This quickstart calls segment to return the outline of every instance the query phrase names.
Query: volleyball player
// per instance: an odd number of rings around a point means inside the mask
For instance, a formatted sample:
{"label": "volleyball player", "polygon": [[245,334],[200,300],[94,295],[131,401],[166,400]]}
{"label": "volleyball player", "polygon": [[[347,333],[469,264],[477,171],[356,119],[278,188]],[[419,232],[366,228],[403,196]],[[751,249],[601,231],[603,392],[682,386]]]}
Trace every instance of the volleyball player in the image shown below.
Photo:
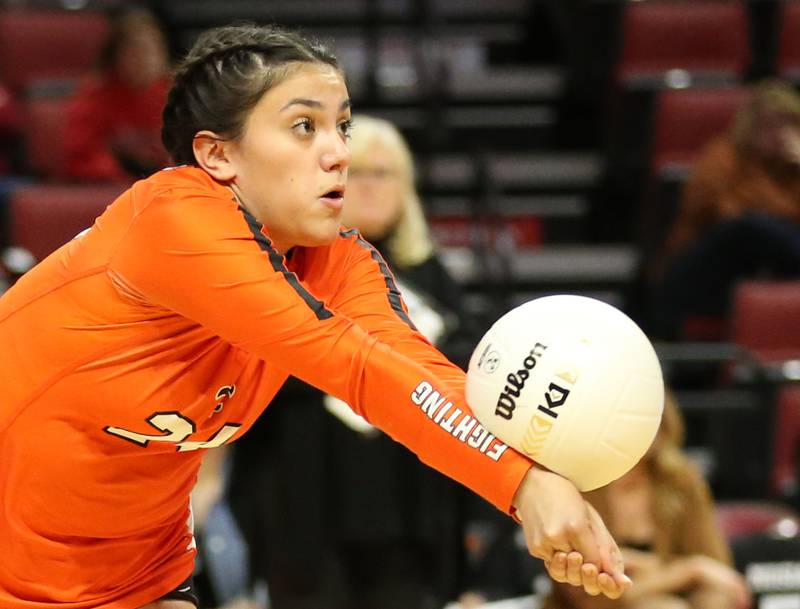
{"label": "volleyball player", "polygon": [[544,560],[552,577],[615,598],[629,586],[616,545],[598,516],[566,479],[541,469],[486,432],[472,416],[464,400],[464,375],[414,329],[388,267],[359,233],[339,227],[347,179],[350,103],[343,75],[332,54],[300,37],[276,28],[244,25],[214,29],[202,35],[177,71],[163,115],[163,141],[178,167],[161,171],[131,187],[107,208],[92,228],[36,266],[0,299],[0,382],[5,390],[0,407],[0,606],[11,609],[191,608],[194,550],[189,498],[204,451],[230,442],[246,431],[290,373],[347,402],[360,414],[414,451],[422,460],[459,481],[522,522],[531,552]]}

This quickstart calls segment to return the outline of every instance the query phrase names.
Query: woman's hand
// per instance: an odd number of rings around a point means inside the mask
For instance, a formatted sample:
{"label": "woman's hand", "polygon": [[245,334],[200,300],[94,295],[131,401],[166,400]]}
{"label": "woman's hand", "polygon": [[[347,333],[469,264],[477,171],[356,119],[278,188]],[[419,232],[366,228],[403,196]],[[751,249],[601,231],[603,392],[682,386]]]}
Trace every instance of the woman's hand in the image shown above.
{"label": "woman's hand", "polygon": [[752,605],[752,597],[749,589],[741,574],[724,563],[709,557],[701,555],[696,555],[688,559],[696,582],[701,585],[715,588],[728,594],[734,602],[737,609],[744,609]]}
{"label": "woman's hand", "polygon": [[556,581],[582,587],[588,594],[596,595],[601,593],[610,598],[617,598],[631,586],[631,580],[625,575],[622,554],[595,509],[586,502],[572,483],[559,475],[533,466],[525,476],[512,502],[522,523],[529,552],[543,560],[550,576]]}
{"label": "woman's hand", "polygon": [[635,579],[641,574],[649,574],[654,573],[663,567],[663,562],[655,552],[645,551],[622,546],[621,551],[627,573],[630,573],[631,577]]}
{"label": "woman's hand", "polygon": [[780,132],[780,136],[782,143],[782,149],[783,157],[786,161],[795,165],[800,165],[800,130],[793,126],[786,126]]}

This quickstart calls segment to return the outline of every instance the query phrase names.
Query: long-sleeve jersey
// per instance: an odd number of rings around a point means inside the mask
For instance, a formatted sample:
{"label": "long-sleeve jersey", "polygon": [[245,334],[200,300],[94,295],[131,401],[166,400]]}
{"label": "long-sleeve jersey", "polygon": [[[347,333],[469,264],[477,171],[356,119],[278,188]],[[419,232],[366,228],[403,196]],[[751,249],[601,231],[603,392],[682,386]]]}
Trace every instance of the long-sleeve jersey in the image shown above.
{"label": "long-sleeve jersey", "polygon": [[195,552],[189,524],[189,497],[204,450],[233,441],[252,424],[290,373],[347,402],[357,412],[411,449],[424,461],[461,482],[506,512],[530,462],[485,431],[464,402],[464,375],[414,329],[389,269],[376,251],[354,231],[343,230],[330,246],[292,249],[287,259],[273,248],[267,231],[235,200],[230,190],[196,167],[164,170],[138,183],[112,203],[89,230],[40,263],[0,299],[1,386],[0,421],[0,607],[11,609],[138,607],[170,591],[191,574]]}

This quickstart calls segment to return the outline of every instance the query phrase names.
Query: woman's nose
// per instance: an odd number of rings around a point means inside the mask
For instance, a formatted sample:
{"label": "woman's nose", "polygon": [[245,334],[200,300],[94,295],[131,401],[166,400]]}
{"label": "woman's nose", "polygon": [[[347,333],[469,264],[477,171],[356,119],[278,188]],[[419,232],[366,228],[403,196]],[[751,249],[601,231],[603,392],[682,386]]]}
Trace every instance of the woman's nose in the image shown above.
{"label": "woman's nose", "polygon": [[321,158],[321,162],[322,166],[325,171],[344,171],[349,165],[351,154],[346,143],[338,133],[332,137],[333,141],[328,148],[323,154]]}

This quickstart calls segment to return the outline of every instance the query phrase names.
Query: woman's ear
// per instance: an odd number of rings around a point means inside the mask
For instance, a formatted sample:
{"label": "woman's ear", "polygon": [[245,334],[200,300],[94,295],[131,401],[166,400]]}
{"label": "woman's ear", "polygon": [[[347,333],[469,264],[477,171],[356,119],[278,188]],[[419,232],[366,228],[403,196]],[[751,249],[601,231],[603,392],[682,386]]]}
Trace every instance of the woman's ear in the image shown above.
{"label": "woman's ear", "polygon": [[229,154],[232,141],[225,139],[210,131],[204,130],[195,134],[192,144],[195,158],[199,166],[215,179],[221,182],[230,182],[236,177],[236,171]]}

